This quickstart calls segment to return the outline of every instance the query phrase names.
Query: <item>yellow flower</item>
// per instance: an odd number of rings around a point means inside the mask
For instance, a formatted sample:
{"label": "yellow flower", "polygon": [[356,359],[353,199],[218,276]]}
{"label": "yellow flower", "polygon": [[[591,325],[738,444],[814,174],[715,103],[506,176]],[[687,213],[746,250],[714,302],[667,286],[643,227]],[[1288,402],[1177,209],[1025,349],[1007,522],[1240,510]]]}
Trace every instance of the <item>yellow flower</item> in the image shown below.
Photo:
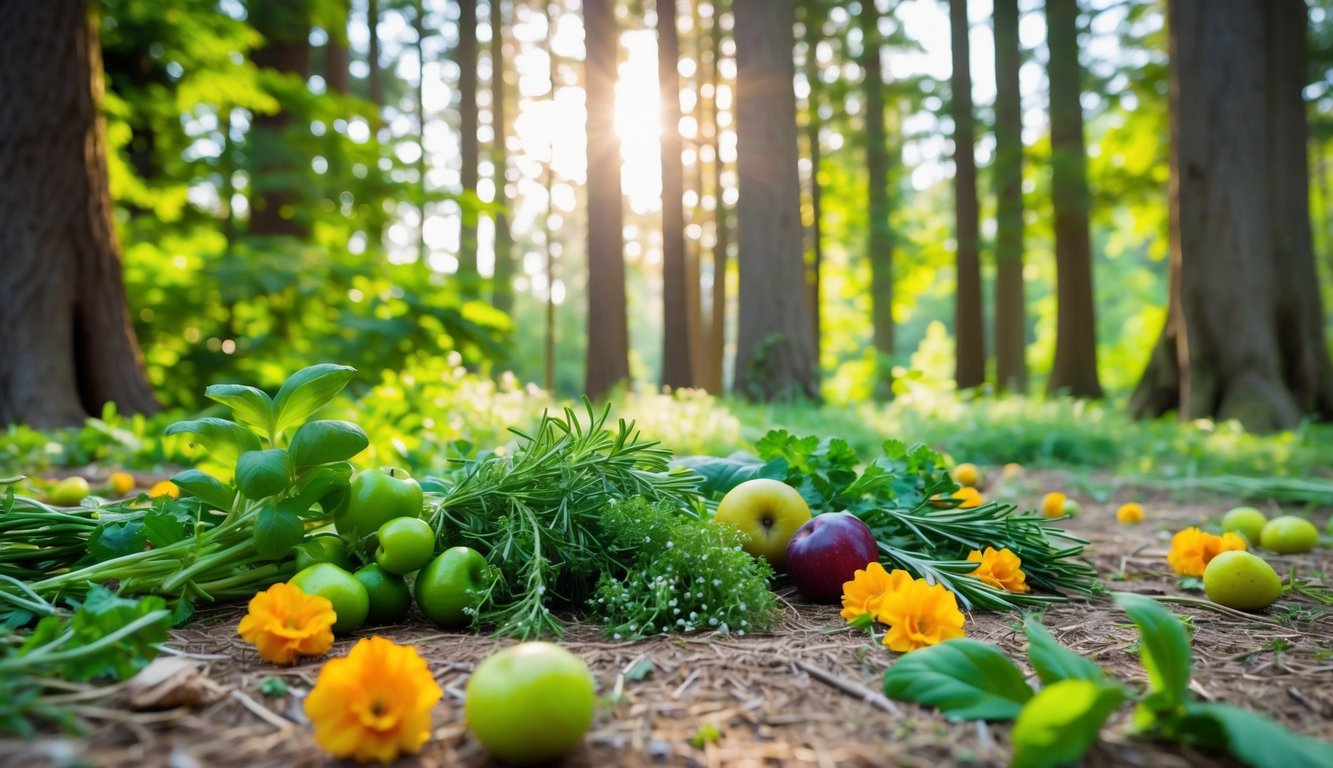
{"label": "yellow flower", "polygon": [[986,547],[984,552],[973,550],[968,556],[966,560],[979,563],[971,575],[994,587],[1018,593],[1031,592],[1026,582],[1026,575],[1021,569],[1021,559],[1007,547],[997,551],[991,547]]}
{"label": "yellow flower", "polygon": [[866,568],[855,571],[853,580],[843,583],[844,590],[842,598],[843,608],[841,616],[849,622],[865,614],[875,615],[885,595],[901,588],[911,581],[911,576],[906,571],[896,570],[889,574],[879,562],[871,562]]}
{"label": "yellow flower", "polygon": [[296,586],[286,583],[277,583],[264,592],[257,593],[249,603],[249,612],[238,625],[238,634],[257,648],[261,659],[277,664],[291,664],[300,656],[317,656],[326,653],[333,644],[332,626],[337,618],[331,603],[325,597],[307,595]]}
{"label": "yellow flower", "polygon": [[304,705],[304,711],[314,726],[314,735],[319,747],[339,758],[353,758],[360,762],[390,762],[401,753],[416,753],[429,738],[431,710],[443,693],[414,647],[397,645],[382,636],[359,640],[346,657],[332,659],[324,665]]}
{"label": "yellow flower", "polygon": [[1130,502],[1120,506],[1117,510],[1116,515],[1118,521],[1123,524],[1133,524],[1141,522],[1144,518],[1144,511],[1141,504],[1134,502]]}
{"label": "yellow flower", "polygon": [[964,636],[963,626],[964,616],[957,606],[956,595],[941,585],[928,583],[923,579],[917,579],[886,595],[879,607],[878,620],[890,626],[883,640],[884,645],[894,652],[907,652],[947,640]]}
{"label": "yellow flower", "polygon": [[974,488],[980,484],[981,476],[979,468],[975,464],[969,463],[958,464],[953,471],[952,475],[954,480],[962,486]]}
{"label": "yellow flower", "polygon": [[156,498],[164,496],[168,496],[173,499],[179,498],[180,494],[180,490],[175,484],[168,480],[163,480],[152,486],[148,492],[149,498]]}
{"label": "yellow flower", "polygon": [[1041,513],[1047,517],[1055,517],[1063,515],[1066,498],[1065,494],[1058,492],[1049,492],[1043,498],[1040,507]]}
{"label": "yellow flower", "polygon": [[1218,536],[1203,531],[1195,527],[1190,527],[1176,533],[1172,539],[1171,549],[1167,558],[1174,571],[1181,576],[1202,576],[1205,568],[1212,558],[1224,551],[1247,549],[1244,540],[1236,534],[1231,532]]}
{"label": "yellow flower", "polygon": [[115,472],[108,477],[107,484],[113,496],[118,497],[123,497],[130,493],[136,486],[136,482],[133,476],[126,472]]}
{"label": "yellow flower", "polygon": [[975,487],[965,486],[960,488],[952,494],[953,498],[964,500],[959,508],[974,508],[980,506],[984,501],[982,494]]}

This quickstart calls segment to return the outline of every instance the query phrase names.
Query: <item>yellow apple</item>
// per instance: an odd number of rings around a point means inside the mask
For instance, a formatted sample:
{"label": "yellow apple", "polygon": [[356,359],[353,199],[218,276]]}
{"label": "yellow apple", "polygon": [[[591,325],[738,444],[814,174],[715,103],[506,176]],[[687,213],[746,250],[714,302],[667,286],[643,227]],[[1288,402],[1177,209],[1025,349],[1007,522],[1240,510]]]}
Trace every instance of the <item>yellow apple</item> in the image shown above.
{"label": "yellow apple", "polygon": [[787,546],[792,537],[803,524],[812,518],[809,506],[799,492],[782,482],[770,479],[753,479],[739,484],[727,493],[719,504],[714,521],[733,526],[749,537],[743,548],[753,556],[765,558],[777,572],[785,568]]}

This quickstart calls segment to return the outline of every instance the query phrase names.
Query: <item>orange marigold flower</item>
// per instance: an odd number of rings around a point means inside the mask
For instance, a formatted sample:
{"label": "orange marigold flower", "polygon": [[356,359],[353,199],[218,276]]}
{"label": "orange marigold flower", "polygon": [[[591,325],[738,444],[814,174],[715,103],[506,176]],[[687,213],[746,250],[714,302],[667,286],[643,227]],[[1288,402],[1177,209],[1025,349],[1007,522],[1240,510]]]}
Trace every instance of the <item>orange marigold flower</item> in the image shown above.
{"label": "orange marigold flower", "polygon": [[1244,540],[1232,531],[1220,536],[1205,532],[1195,527],[1190,527],[1176,533],[1172,539],[1171,549],[1167,558],[1174,571],[1181,576],[1202,576],[1205,568],[1212,558],[1224,551],[1247,549]]}
{"label": "orange marigold flower", "polygon": [[111,474],[108,478],[107,485],[113,496],[118,498],[123,497],[130,493],[136,487],[136,482],[133,476],[126,472],[119,471]]}
{"label": "orange marigold flower", "polygon": [[882,643],[894,652],[907,652],[963,636],[964,614],[959,610],[955,594],[939,584],[928,584],[923,578],[908,582],[904,587],[886,595],[879,606],[878,619],[889,626]]}
{"label": "orange marigold flower", "polygon": [[971,575],[994,587],[1018,593],[1031,592],[1026,582],[1026,574],[1021,569],[1021,559],[1006,547],[998,551],[991,547],[986,547],[984,551],[972,550],[966,560],[979,563]]}
{"label": "orange marigold flower", "polygon": [[865,614],[876,615],[884,596],[899,589],[911,582],[911,576],[905,571],[896,569],[891,573],[887,572],[879,562],[870,562],[866,568],[855,571],[853,580],[844,583],[842,600],[843,608],[841,616],[849,622]]}
{"label": "orange marigold flower", "polygon": [[975,487],[963,486],[952,494],[953,498],[964,500],[959,508],[974,508],[980,506],[984,501],[984,497]]}
{"label": "orange marigold flower", "polygon": [[1134,502],[1129,502],[1122,505],[1117,509],[1116,516],[1118,521],[1123,524],[1133,524],[1141,522],[1144,518],[1144,511],[1141,504]]}
{"label": "orange marigold flower", "polygon": [[317,656],[326,653],[333,644],[332,626],[337,618],[330,601],[324,597],[308,595],[295,586],[287,583],[276,583],[264,592],[257,593],[249,603],[249,612],[238,625],[238,634],[257,648],[261,658],[274,664],[291,664],[300,656]]}
{"label": "orange marigold flower", "polygon": [[1063,514],[1066,498],[1066,494],[1059,492],[1050,492],[1045,495],[1041,501],[1040,510],[1043,515],[1047,517],[1057,517]]}
{"label": "orange marigold flower", "polygon": [[148,494],[151,498],[156,498],[164,496],[168,496],[173,499],[179,498],[180,494],[180,490],[175,484],[168,480],[164,480],[155,484],[149,489]]}
{"label": "orange marigold flower", "polygon": [[314,687],[305,701],[304,710],[314,727],[315,740],[321,748],[339,758],[353,758],[360,762],[388,763],[403,753],[416,753],[429,738],[431,709],[442,698],[442,691],[430,672],[425,661],[412,646],[399,646],[382,636],[359,640],[347,656],[330,660],[321,669]]}

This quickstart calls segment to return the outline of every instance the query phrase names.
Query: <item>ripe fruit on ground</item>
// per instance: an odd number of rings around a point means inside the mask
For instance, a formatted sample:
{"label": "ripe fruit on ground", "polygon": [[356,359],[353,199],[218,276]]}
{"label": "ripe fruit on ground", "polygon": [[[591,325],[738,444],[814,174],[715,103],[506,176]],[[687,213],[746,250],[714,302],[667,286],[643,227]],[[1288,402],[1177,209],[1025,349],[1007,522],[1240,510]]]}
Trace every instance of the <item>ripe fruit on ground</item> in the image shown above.
{"label": "ripe fruit on ground", "polygon": [[782,482],[771,479],[753,479],[741,483],[729,491],[720,502],[714,519],[716,523],[731,525],[750,537],[744,545],[745,551],[757,557],[764,557],[776,571],[784,570],[787,546],[795,532],[812,517],[808,505],[798,491]]}
{"label": "ripe fruit on ground", "polygon": [[837,603],[843,592],[843,583],[853,580],[857,570],[864,569],[871,562],[878,561],[878,547],[873,534],[865,523],[849,512],[821,514],[802,525],[792,537],[788,545],[786,555],[788,574],[804,597],[815,602]]}
{"label": "ripe fruit on ground", "polygon": [[1252,544],[1259,544],[1262,531],[1268,520],[1265,514],[1256,508],[1248,506],[1241,506],[1229,510],[1223,517],[1221,521],[1221,532],[1235,531],[1241,534]]}
{"label": "ripe fruit on ground", "polygon": [[483,556],[477,550],[458,545],[443,552],[418,573],[415,582],[416,601],[423,614],[431,621],[444,628],[459,628],[469,625],[473,619],[473,611],[478,607],[495,575]]}
{"label": "ripe fruit on ground", "polygon": [[407,614],[412,602],[412,596],[405,581],[401,576],[388,572],[377,564],[369,564],[356,571],[353,575],[366,589],[369,600],[369,609],[366,623],[374,625],[399,623]]}
{"label": "ripe fruit on ground", "polygon": [[49,500],[52,504],[60,506],[76,506],[85,498],[91,494],[91,488],[86,479],[80,476],[73,476],[64,479],[57,483],[51,490],[48,495]]}
{"label": "ripe fruit on ground", "polygon": [[377,530],[378,546],[374,555],[376,563],[390,573],[403,575],[424,567],[433,558],[436,538],[435,532],[426,521],[415,517],[399,517],[383,523]]}
{"label": "ripe fruit on ground", "polygon": [[1257,610],[1267,607],[1281,595],[1282,589],[1279,577],[1270,565],[1260,557],[1244,550],[1233,550],[1218,554],[1207,564],[1202,578],[1206,594],[1212,601],[1225,606],[1242,610]]}
{"label": "ripe fruit on ground", "polygon": [[1318,532],[1314,524],[1303,518],[1290,515],[1285,515],[1272,519],[1261,530],[1260,541],[1262,548],[1281,554],[1303,554],[1313,550],[1318,540]]}
{"label": "ripe fruit on ground", "polygon": [[1079,515],[1081,512],[1081,506],[1079,502],[1072,498],[1066,497],[1063,504],[1062,509],[1063,514],[1071,517]]}
{"label": "ripe fruit on ground", "polygon": [[976,488],[981,484],[982,475],[979,469],[975,464],[969,463],[963,463],[954,468],[952,475],[953,479],[962,486]]}
{"label": "ripe fruit on ground", "polygon": [[489,752],[507,763],[530,764],[551,761],[577,747],[593,720],[595,701],[594,681],[584,662],[566,649],[552,643],[537,641],[511,646],[484,659],[476,668],[465,687],[465,717],[468,728]]}
{"label": "ripe fruit on ground", "polygon": [[344,634],[360,627],[365,623],[369,610],[369,596],[365,587],[355,576],[344,569],[330,563],[317,563],[295,574],[289,581],[307,594],[322,596],[331,602],[337,618],[332,628],[334,634]]}

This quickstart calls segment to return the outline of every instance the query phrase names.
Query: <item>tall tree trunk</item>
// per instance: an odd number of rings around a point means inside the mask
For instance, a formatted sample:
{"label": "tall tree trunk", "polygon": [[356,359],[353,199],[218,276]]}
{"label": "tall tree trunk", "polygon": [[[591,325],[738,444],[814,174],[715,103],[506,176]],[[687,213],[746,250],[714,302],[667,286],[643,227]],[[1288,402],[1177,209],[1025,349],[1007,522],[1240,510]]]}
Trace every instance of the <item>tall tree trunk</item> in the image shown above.
{"label": "tall tree trunk", "polygon": [[1102,397],[1097,368],[1092,255],[1089,227],[1090,196],[1087,182],[1081,94],[1081,69],[1078,45],[1078,0],[1046,0],[1049,58],[1052,181],[1051,192],[1054,204],[1055,253],[1057,270],[1057,329],[1054,359],[1048,384],[1048,392],[1095,398]]}
{"label": "tall tree trunk", "polygon": [[[291,112],[281,106],[276,114],[254,114],[247,142],[250,165],[250,215],[249,234],[256,236],[274,236],[305,237],[309,231],[309,225],[292,179],[301,170],[288,133],[299,131]],[[248,22],[264,37],[265,43],[251,55],[254,65],[283,75],[296,76],[303,82],[309,77],[309,26],[303,4],[297,0],[272,0],[262,3],[251,3]]]}
{"label": "tall tree trunk", "polygon": [[730,242],[729,217],[724,195],[724,163],[721,156],[721,129],[718,102],[718,92],[722,82],[720,62],[722,55],[722,4],[716,1],[709,31],[711,59],[709,71],[712,94],[709,103],[711,138],[714,158],[712,182],[715,200],[715,237],[712,252],[713,280],[711,294],[708,339],[708,374],[704,385],[711,393],[724,392],[725,348],[725,336],[727,309],[727,292],[726,283]]}
{"label": "tall tree trunk", "polygon": [[[367,22],[369,29],[369,38],[367,58],[368,71],[367,82],[367,92],[369,101],[381,108],[384,104],[382,69],[380,63],[380,42],[378,30],[378,25],[380,17],[380,0],[368,0]],[[379,115],[375,115],[378,123]]]}
{"label": "tall tree trunk", "polygon": [[1174,0],[1168,5],[1171,46],[1172,168],[1172,300],[1166,328],[1131,403],[1137,415],[1153,415],[1175,407],[1182,418],[1234,418],[1253,431],[1294,427],[1304,415],[1333,418],[1333,372],[1324,338],[1322,311],[1310,234],[1306,164],[1306,120],[1302,98],[1306,7],[1300,0]]}
{"label": "tall tree trunk", "polygon": [[0,271],[0,419],[0,425],[18,421],[41,427],[77,424],[112,401],[121,413],[154,412],[158,407],[147,378],[126,305],[119,246],[114,228],[108,183],[105,127],[101,112],[103,81],[97,18],[85,2],[0,2],[0,118],[0,249],[7,267]]}
{"label": "tall tree trunk", "polygon": [[678,388],[692,386],[695,382],[693,340],[690,330],[690,316],[694,311],[688,300],[688,279],[684,235],[682,140],[679,130],[680,114],[679,98],[680,88],[678,71],[679,49],[675,0],[656,0],[661,124],[660,158],[662,183],[663,291],[663,344],[662,385]]}
{"label": "tall tree trunk", "polygon": [[491,151],[491,159],[494,170],[495,202],[500,206],[493,215],[495,231],[495,250],[493,280],[493,306],[506,314],[511,312],[513,304],[513,272],[512,239],[507,214],[507,131],[506,112],[507,90],[505,86],[504,25],[502,0],[490,0],[491,37],[491,88],[493,139]]}
{"label": "tall tree trunk", "polygon": [[819,398],[819,383],[806,298],[801,233],[793,51],[794,10],[791,0],[734,0],[734,31],[737,63],[736,106],[738,142],[740,253],[740,283],[736,389],[744,396],[767,400],[791,397]]}
{"label": "tall tree trunk", "polygon": [[996,384],[998,390],[1023,393],[1027,390],[1026,341],[1026,320],[1023,269],[1023,201],[1022,178],[1023,150],[1020,78],[1021,54],[1017,0],[994,0],[994,17],[996,89],[995,128],[996,149],[994,172],[997,203],[995,260],[996,264],[994,345],[996,361]]}
{"label": "tall tree trunk", "polygon": [[592,398],[602,398],[617,384],[628,379],[628,332],[623,251],[623,215],[620,176],[621,162],[618,139],[614,131],[614,87],[617,75],[618,39],[613,0],[583,0],[586,58],[588,192],[588,339],[585,378],[585,392]]}
{"label": "tall tree trunk", "polygon": [[806,140],[810,165],[809,181],[811,212],[811,224],[809,230],[810,262],[808,266],[807,290],[816,361],[820,360],[820,349],[822,340],[821,321],[821,296],[820,285],[823,257],[822,192],[819,180],[822,162],[821,134],[823,122],[819,112],[823,102],[822,86],[816,52],[822,33],[821,27],[825,17],[817,0],[807,0],[804,4],[805,75],[809,89],[807,103]]}
{"label": "tall tree trunk", "polygon": [[952,56],[952,106],[955,172],[956,258],[957,286],[955,297],[956,382],[959,389],[971,389],[985,382],[985,358],[979,244],[979,213],[976,186],[975,142],[971,91],[969,27],[967,0],[950,0]]}
{"label": "tall tree trunk", "polygon": [[477,0],[459,0],[459,40],[456,53],[460,74],[459,90],[460,98],[460,178],[463,193],[471,199],[463,201],[460,234],[459,275],[462,292],[465,297],[477,297],[480,291],[477,263],[477,228],[478,212],[474,204],[479,170],[477,84]]}
{"label": "tall tree trunk", "polygon": [[892,357],[895,347],[895,332],[892,312],[893,290],[893,234],[889,220],[890,208],[888,185],[889,156],[885,123],[884,84],[882,70],[882,41],[878,27],[880,15],[876,2],[862,2],[859,21],[862,33],[862,54],[863,88],[866,108],[865,153],[869,184],[868,195],[869,234],[867,246],[871,272],[871,304],[873,345],[876,350],[873,394],[876,399],[885,400],[892,398]]}
{"label": "tall tree trunk", "polygon": [[328,90],[330,93],[345,94],[350,93],[350,63],[347,34],[348,16],[350,8],[350,0],[343,0],[337,5],[338,17],[327,31],[329,37],[326,49],[325,70],[324,75]]}

